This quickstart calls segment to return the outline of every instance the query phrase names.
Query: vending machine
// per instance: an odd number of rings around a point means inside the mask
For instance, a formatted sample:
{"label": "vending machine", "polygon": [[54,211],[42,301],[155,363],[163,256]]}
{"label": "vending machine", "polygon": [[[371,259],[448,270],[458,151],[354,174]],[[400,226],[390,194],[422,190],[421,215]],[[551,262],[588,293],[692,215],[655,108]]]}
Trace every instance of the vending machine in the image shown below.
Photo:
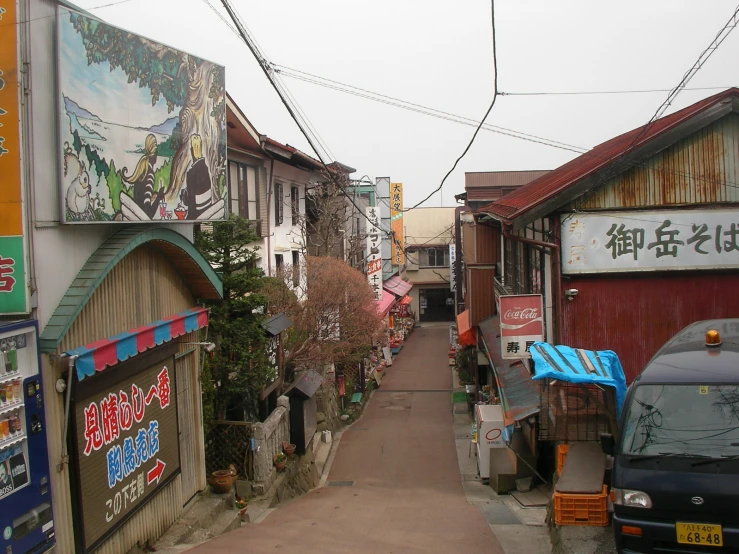
{"label": "vending machine", "polygon": [[0,326],[0,528],[2,535],[0,542],[0,553],[6,554],[43,553],[53,548],[55,541],[51,494],[49,479],[49,466],[38,345],[38,327],[34,320]]}

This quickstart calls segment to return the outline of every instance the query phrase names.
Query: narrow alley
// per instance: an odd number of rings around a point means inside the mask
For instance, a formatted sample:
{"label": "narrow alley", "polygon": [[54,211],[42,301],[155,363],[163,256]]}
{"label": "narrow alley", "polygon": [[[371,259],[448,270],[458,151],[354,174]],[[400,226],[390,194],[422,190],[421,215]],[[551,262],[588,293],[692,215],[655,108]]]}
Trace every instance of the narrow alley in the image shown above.
{"label": "narrow alley", "polygon": [[279,547],[305,553],[354,553],[473,552],[500,553],[504,552],[481,510],[467,502],[457,458],[450,394],[452,384],[450,368],[447,363],[448,326],[422,326],[416,330],[373,396],[362,417],[343,434],[325,486],[280,507],[259,524],[249,524],[191,550],[195,553],[267,552]]}

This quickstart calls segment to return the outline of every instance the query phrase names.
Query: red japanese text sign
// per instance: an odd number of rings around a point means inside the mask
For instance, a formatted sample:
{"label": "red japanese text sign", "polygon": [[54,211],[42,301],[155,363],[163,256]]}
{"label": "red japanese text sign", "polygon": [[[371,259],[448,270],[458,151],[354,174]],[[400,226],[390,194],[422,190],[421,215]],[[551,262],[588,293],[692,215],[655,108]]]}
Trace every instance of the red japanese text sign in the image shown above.
{"label": "red japanese text sign", "polygon": [[542,295],[513,295],[509,296],[500,296],[501,353],[504,359],[530,358],[529,348],[534,342],[543,340],[544,333],[543,302]]}
{"label": "red japanese text sign", "polygon": [[[169,357],[135,373],[125,371],[124,364],[108,369],[110,373],[96,376],[87,387],[80,386],[81,394],[75,400],[75,419],[78,478],[83,546],[85,553],[92,550],[135,511],[148,501],[169,479],[178,473],[180,466],[174,361],[174,357]],[[110,382],[119,369],[125,378]],[[148,364],[152,360],[139,356]]]}

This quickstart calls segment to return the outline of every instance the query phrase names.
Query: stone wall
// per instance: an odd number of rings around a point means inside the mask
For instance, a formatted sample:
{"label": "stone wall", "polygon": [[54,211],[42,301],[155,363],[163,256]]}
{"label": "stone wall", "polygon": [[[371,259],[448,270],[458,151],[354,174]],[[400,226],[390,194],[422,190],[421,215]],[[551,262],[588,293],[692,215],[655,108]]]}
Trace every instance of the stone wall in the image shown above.
{"label": "stone wall", "polygon": [[263,494],[268,491],[275,479],[277,474],[273,461],[276,454],[282,451],[282,442],[289,442],[290,437],[289,418],[290,406],[288,397],[282,396],[277,399],[277,407],[263,423],[256,423],[254,427],[254,437],[256,441],[257,450],[254,454],[254,473],[253,492],[258,495]]}
{"label": "stone wall", "polygon": [[343,425],[340,420],[340,401],[337,388],[333,379],[327,377],[324,381],[322,385],[316,393],[317,413],[317,432],[328,430],[335,434],[338,429]]}

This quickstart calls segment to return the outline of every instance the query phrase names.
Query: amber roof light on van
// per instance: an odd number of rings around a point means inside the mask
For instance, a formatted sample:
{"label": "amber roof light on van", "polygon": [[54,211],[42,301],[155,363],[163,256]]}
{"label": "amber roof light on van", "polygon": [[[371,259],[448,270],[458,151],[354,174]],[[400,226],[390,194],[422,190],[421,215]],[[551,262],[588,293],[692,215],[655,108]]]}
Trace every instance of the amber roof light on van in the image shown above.
{"label": "amber roof light on van", "polygon": [[721,345],[721,337],[718,331],[714,329],[711,329],[706,332],[705,339],[705,345],[708,347],[716,347]]}

